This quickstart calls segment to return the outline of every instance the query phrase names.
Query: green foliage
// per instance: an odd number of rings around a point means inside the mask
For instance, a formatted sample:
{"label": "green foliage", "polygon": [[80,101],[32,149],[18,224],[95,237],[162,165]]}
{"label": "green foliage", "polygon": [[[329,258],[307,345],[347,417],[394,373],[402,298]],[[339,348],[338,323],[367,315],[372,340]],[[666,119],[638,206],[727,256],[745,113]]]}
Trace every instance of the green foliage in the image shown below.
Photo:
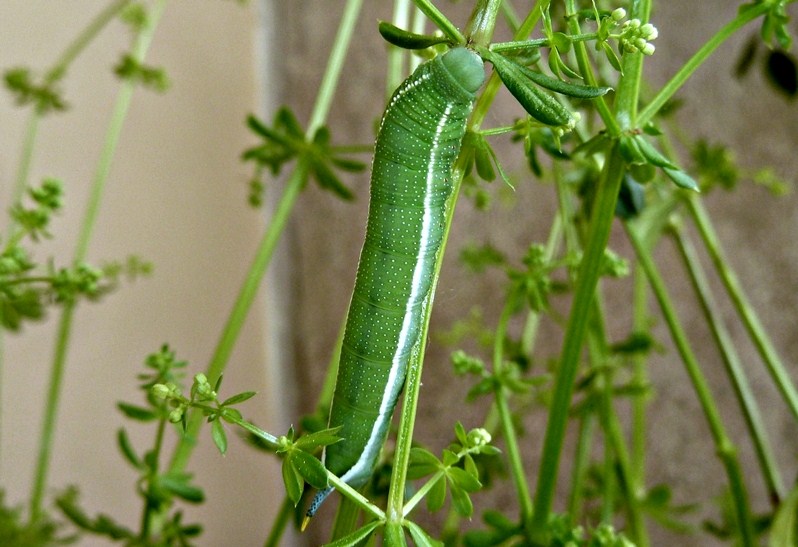
{"label": "green foliage", "polygon": [[45,179],[39,187],[28,188],[27,197],[30,204],[19,202],[13,205],[10,210],[11,222],[9,232],[0,238],[0,293],[0,326],[11,331],[18,331],[26,321],[34,321],[42,319],[48,306],[56,304],[71,304],[81,299],[96,300],[115,289],[119,284],[120,277],[124,275],[131,281],[150,272],[149,264],[137,257],[131,257],[124,263],[110,263],[106,268],[100,268],[81,262],[69,267],[56,267],[51,260],[39,265],[34,259],[34,251],[31,245],[52,237],[49,228],[53,216],[61,209],[63,202],[63,184],[55,179]]}
{"label": "green foliage", "polygon": [[[342,199],[350,201],[354,197],[352,193],[335,173],[335,169],[350,173],[362,171],[365,167],[364,163],[350,159],[332,146],[330,132],[326,127],[319,128],[310,139],[306,138],[304,130],[295,116],[289,109],[283,107],[277,111],[272,126],[268,126],[253,116],[247,117],[247,124],[251,131],[263,139],[264,144],[247,149],[242,156],[242,160],[254,162],[258,169],[267,169],[274,175],[279,174],[286,163],[295,159],[307,163],[310,174],[323,189],[330,191]],[[263,187],[258,183],[250,183],[251,194],[249,200],[252,205],[257,206],[262,202],[261,194]],[[258,176],[252,180],[259,180]]]}
{"label": "green foliage", "polygon": [[65,545],[74,543],[78,538],[74,535],[64,535],[64,525],[55,521],[48,515],[41,515],[39,519],[32,522],[24,520],[22,507],[11,507],[6,504],[5,491],[0,489],[0,545],[12,547],[46,547],[58,545]]}
{"label": "green foliage", "polygon": [[15,102],[19,106],[33,105],[38,113],[45,114],[50,112],[66,110],[67,104],[53,81],[46,81],[39,83],[35,81],[30,69],[25,67],[20,67],[7,70],[4,74],[4,81],[7,88],[15,97]]}
{"label": "green foliage", "polygon": [[[185,524],[178,503],[203,503],[206,496],[179,456],[166,463],[166,434],[175,430],[181,445],[197,442],[190,424],[197,416],[209,424],[211,440],[222,455],[233,448],[227,429],[231,425],[281,460],[288,512],[301,503],[307,484],[316,489],[337,488],[368,516],[329,545],[361,545],[381,534],[384,545],[509,545],[580,547],[624,547],[650,544],[647,528],[652,523],[687,534],[708,533],[729,543],[753,546],[766,535],[772,546],[792,545],[798,535],[795,487],[785,496],[777,478],[765,479],[774,503],[764,515],[752,515],[736,452],[685,341],[649,256],[663,237],[683,237],[676,227],[692,220],[700,226],[695,190],[734,189],[748,178],[780,195],[790,186],[770,167],[747,173],[727,146],[703,139],[690,143],[672,115],[683,100],[673,96],[716,47],[749,21],[761,16],[760,41],[749,43],[736,69],[742,76],[758,58],[772,84],[789,98],[796,95],[796,61],[790,52],[788,0],[757,0],[742,6],[736,19],[721,29],[664,87],[647,91],[641,80],[643,58],[655,53],[656,26],[646,20],[652,2],[611,2],[543,2],[524,19],[507,4],[500,8],[519,40],[491,43],[500,3],[480,2],[462,31],[428,0],[417,0],[417,7],[440,31],[421,35],[381,21],[377,29],[388,43],[429,57],[453,45],[467,45],[491,63],[498,79],[528,115],[495,128],[482,129],[496,86],[480,97],[452,175],[466,175],[461,192],[481,211],[491,206],[490,183],[499,176],[512,191],[530,177],[505,170],[493,136],[508,134],[533,175],[556,189],[556,215],[547,244],[526,243],[521,257],[484,242],[464,247],[459,261],[474,274],[502,272],[505,286],[500,315],[494,318],[478,307],[434,338],[454,347],[450,358],[456,375],[471,379],[465,399],[490,402],[483,425],[468,431],[457,422],[452,443],[444,448],[416,444],[410,448],[414,401],[409,399],[394,457],[387,457],[375,482],[386,483],[360,497],[327,470],[318,455],[340,438],[318,413],[302,423],[305,434],[272,435],[244,418],[239,406],[256,395],[252,390],[220,397],[225,362],[212,362],[206,373],[195,373],[188,391],[183,382],[187,365],[166,345],[145,359],[145,371],[137,376],[144,400],[116,404],[123,418],[154,429],[152,445],[142,448],[122,426],[115,437],[119,452],[137,475],[135,491],[142,501],[141,530],[132,530],[105,513],[90,515],[81,506],[76,486],[57,495],[56,506],[79,533],[138,546],[189,545],[203,532],[200,524]],[[668,484],[648,485],[644,467],[646,402],[656,393],[647,377],[647,359],[664,348],[654,338],[646,291],[654,293],[706,418],[730,487],[720,500],[721,518],[698,529],[685,518],[700,507],[699,503],[675,503],[676,494]],[[0,240],[0,324],[9,331],[44,317],[47,307],[97,299],[127,280],[151,273],[151,265],[135,256],[98,267],[80,261],[65,267],[36,259],[35,244],[52,237],[51,220],[63,205],[62,183],[48,178],[9,208],[10,227]],[[241,159],[254,165],[249,201],[260,206],[268,184],[264,178],[295,168],[267,245],[274,245],[295,199],[310,179],[342,200],[353,199],[347,176],[366,167],[351,157],[361,147],[335,145],[320,106],[306,130],[288,107],[281,107],[270,125],[250,116],[246,124],[261,142],[245,150]],[[37,116],[67,108],[59,87],[68,64],[65,60],[39,78],[30,68],[7,69],[3,79],[18,105],[32,105]],[[0,491],[0,545],[54,545],[76,540],[39,507],[25,523],[20,509],[7,507]],[[606,332],[601,278],[625,279],[632,270],[645,272],[628,312],[632,328],[617,341]],[[556,436],[569,423],[579,424],[567,512],[554,513],[552,504],[563,446]],[[169,85],[164,70],[147,64],[138,51],[121,57],[114,70],[119,77],[163,92]],[[144,2],[117,2],[116,12],[138,38],[151,32],[159,13]],[[564,329],[562,354],[546,357],[534,346],[542,321]],[[517,507],[480,509],[481,492],[510,480]],[[635,254],[628,259],[605,247],[613,218],[623,226]],[[791,385],[752,328],[754,341],[789,404]],[[546,436],[520,442],[529,413],[547,413]],[[422,526],[416,513],[423,502],[430,514],[449,508],[440,534]],[[245,283],[255,287],[270,257],[266,247]],[[745,321],[751,309],[732,283],[728,295]],[[542,466],[531,476],[524,462],[540,442]],[[458,522],[480,513],[484,526],[461,535]],[[632,408],[631,435],[619,425],[617,405]],[[331,48],[339,61],[353,32],[350,27]],[[707,230],[700,230],[704,247],[712,253],[719,244]],[[557,310],[561,300],[582,311],[564,319]],[[234,341],[239,323],[231,319],[221,339]],[[672,141],[679,138],[689,152],[689,165],[680,156]],[[325,84],[318,104],[327,104],[335,86]],[[768,462],[760,456],[761,475],[775,475]],[[746,431],[756,443],[762,433],[749,423]],[[375,506],[387,489],[388,510]],[[504,443],[502,452],[491,443],[494,436]],[[330,62],[330,72],[340,71],[341,63]],[[717,265],[722,278],[729,266]],[[246,315],[246,300],[236,305]]]}

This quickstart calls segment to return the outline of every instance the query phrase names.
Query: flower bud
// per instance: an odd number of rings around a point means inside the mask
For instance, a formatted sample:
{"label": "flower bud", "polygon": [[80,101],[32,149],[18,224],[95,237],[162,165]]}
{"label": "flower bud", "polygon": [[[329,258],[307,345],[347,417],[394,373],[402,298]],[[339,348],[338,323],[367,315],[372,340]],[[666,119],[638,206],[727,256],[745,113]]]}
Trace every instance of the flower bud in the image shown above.
{"label": "flower bud", "polygon": [[619,7],[612,12],[611,17],[614,21],[619,22],[625,18],[626,16],[626,10],[623,8]]}
{"label": "flower bud", "polygon": [[651,23],[647,23],[640,28],[640,33],[642,37],[649,41],[655,40],[658,36],[658,32],[655,26]]}
{"label": "flower bud", "polygon": [[655,50],[655,46],[651,43],[647,43],[641,50],[644,55],[648,55],[649,56],[653,55],[653,54]]}
{"label": "flower bud", "polygon": [[482,428],[476,428],[469,431],[467,436],[468,442],[471,447],[476,447],[483,446],[489,444],[492,438],[490,434],[486,429]]}

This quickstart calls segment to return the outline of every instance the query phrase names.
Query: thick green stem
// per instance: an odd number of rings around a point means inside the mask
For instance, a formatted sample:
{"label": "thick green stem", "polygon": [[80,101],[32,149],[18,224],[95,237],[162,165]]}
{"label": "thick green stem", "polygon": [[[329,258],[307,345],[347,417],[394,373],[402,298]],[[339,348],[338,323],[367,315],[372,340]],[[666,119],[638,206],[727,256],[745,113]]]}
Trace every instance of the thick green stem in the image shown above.
{"label": "thick green stem", "polygon": [[[36,468],[30,502],[30,517],[32,521],[37,519],[41,514],[43,499],[47,484],[53,440],[72,323],[75,307],[72,301],[63,306],[57,333],[43,420]],[[100,201],[103,194],[120,133],[130,105],[135,82],[128,80],[123,83],[120,89],[104,145],[93,181],[74,256],[73,263],[77,264],[85,260],[95,224]],[[166,0],[160,0],[151,11],[146,24],[137,37],[131,53],[136,60],[143,62],[153,37],[156,26],[166,4]]]}
{"label": "thick green stem", "polygon": [[724,465],[729,482],[741,543],[745,547],[755,546],[753,527],[746,489],[735,446],[727,434],[707,381],[702,371],[679,320],[663,280],[652,259],[648,249],[642,242],[634,227],[626,223],[626,231],[659,305],[674,342],[692,383],[695,392],[708,423],[715,444],[716,452]]}
{"label": "thick green stem", "polygon": [[788,372],[760,321],[757,314],[745,294],[733,269],[730,267],[710,219],[703,205],[697,197],[690,196],[687,200],[688,210],[699,231],[701,238],[735,308],[742,320],[761,357],[765,363],[772,378],[793,415],[798,419],[798,393]]}
{"label": "thick green stem", "polygon": [[596,190],[588,236],[576,286],[574,299],[568,322],[555,384],[544,441],[542,457],[539,469],[532,524],[526,531],[536,538],[545,540],[546,528],[552,506],[574,382],[578,369],[589,318],[615,210],[615,205],[625,167],[617,142],[612,149]]}

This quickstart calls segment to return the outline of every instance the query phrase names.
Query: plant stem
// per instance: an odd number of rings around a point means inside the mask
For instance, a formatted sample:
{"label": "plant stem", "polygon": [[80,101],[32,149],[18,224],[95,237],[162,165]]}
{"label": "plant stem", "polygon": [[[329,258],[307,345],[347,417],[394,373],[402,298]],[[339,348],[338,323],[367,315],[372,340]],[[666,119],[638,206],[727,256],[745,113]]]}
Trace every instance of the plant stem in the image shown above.
{"label": "plant stem", "polygon": [[[644,494],[645,484],[646,428],[646,413],[647,393],[645,389],[641,394],[633,397],[632,402],[631,434],[630,479],[633,483],[633,489],[635,496],[640,497]],[[633,334],[643,333],[647,331],[649,322],[648,311],[647,285],[644,271],[637,265],[634,270],[633,279],[633,319],[632,330]],[[648,385],[646,362],[644,357],[636,354],[633,358],[633,384],[639,388]]]}
{"label": "plant stem", "polygon": [[[252,263],[228,318],[206,372],[210,383],[214,384],[223,372],[270,261],[275,248],[299,195],[306,185],[309,169],[305,161],[299,161],[294,171],[287,182],[286,187],[267,230],[261,240]],[[306,135],[309,139],[325,122],[342,69],[344,59],[354,31],[362,0],[349,0],[346,5],[334,44],[308,125]],[[186,433],[177,444],[170,466],[170,471],[183,471],[187,465],[196,442],[196,437],[202,422],[201,413],[193,412],[189,418]]]}
{"label": "plant stem", "polygon": [[771,2],[761,2],[754,4],[749,4],[747,8],[738,12],[737,16],[723,27],[695,53],[659,91],[641,112],[638,118],[638,126],[643,126],[652,119],[667,102],[684,84],[695,71],[710,57],[715,50],[737,31],[750,22],[767,12],[771,7]]}
{"label": "plant stem", "polygon": [[[598,84],[591,67],[587,51],[586,46],[582,41],[576,41],[573,46],[579,69],[582,76],[587,84],[593,86],[597,86]],[[615,118],[609,108],[604,97],[597,97],[594,101],[598,112],[608,131],[612,135],[617,135],[619,132],[619,128]],[[574,16],[567,17],[569,32],[573,35],[581,35],[581,30],[578,17]],[[577,14],[575,0],[565,0],[566,10],[568,14]],[[636,94],[632,95],[636,98]]]}
{"label": "plant stem", "polygon": [[674,342],[690,377],[695,392],[707,420],[715,445],[716,453],[724,465],[728,477],[741,543],[746,547],[752,547],[755,543],[753,528],[747,494],[737,454],[737,450],[726,432],[708,383],[689,344],[687,336],[682,327],[664,283],[647,249],[642,243],[634,227],[629,224],[625,224],[627,234],[635,250],[636,256],[645,272],[653,292],[657,300]]}
{"label": "plant stem", "polygon": [[277,515],[274,520],[269,535],[264,543],[264,547],[279,547],[286,527],[291,520],[294,510],[293,504],[288,496],[285,496]]}
{"label": "plant stem", "polygon": [[787,370],[760,321],[757,314],[745,295],[734,270],[730,267],[708,214],[700,200],[690,195],[686,201],[689,212],[698,229],[704,245],[722,281],[737,312],[741,318],[762,359],[765,363],[772,378],[793,415],[798,420],[798,394]]}
{"label": "plant stem", "polygon": [[[258,290],[262,278],[268,266],[275,248],[293,210],[297,199],[307,182],[308,167],[305,161],[300,161],[286,184],[285,190],[267,230],[264,234],[223,330],[205,374],[212,385],[218,380],[228,361]],[[170,471],[175,472],[183,471],[187,465],[196,442],[196,438],[203,421],[202,412],[193,411],[188,418],[185,434],[181,437],[171,460]]]}
{"label": "plant stem", "polygon": [[[523,464],[523,459],[518,444],[513,417],[508,404],[506,388],[497,381],[493,390],[496,407],[498,411],[510,466],[512,479],[515,487],[519,505],[521,522],[525,526],[529,523],[533,513],[533,507],[527,479]],[[508,297],[496,329],[493,359],[493,365],[494,375],[501,375],[503,367],[504,345],[508,324],[512,314],[513,297]]]}
{"label": "plant stem", "polygon": [[579,271],[574,298],[567,326],[546,429],[535,497],[533,518],[527,532],[535,538],[545,539],[546,529],[552,505],[574,382],[580,361],[580,357],[605,250],[609,237],[618,193],[625,169],[617,141],[611,151],[596,190],[587,242]]}
{"label": "plant stem", "polygon": [[460,44],[464,44],[466,40],[454,24],[428,0],[414,0],[417,7],[422,12],[450,39],[455,43]]}
{"label": "plant stem", "polygon": [[151,453],[149,460],[151,466],[147,475],[147,491],[144,495],[145,501],[143,512],[142,512],[140,538],[142,543],[146,544],[150,538],[151,525],[152,521],[153,511],[156,508],[151,500],[156,496],[155,490],[159,487],[154,483],[158,477],[158,472],[159,462],[167,420],[164,417],[159,420],[154,448]]}
{"label": "plant stem", "polygon": [[[40,438],[39,449],[30,502],[30,517],[33,522],[41,516],[43,498],[46,489],[54,434],[71,329],[75,306],[75,302],[68,302],[63,307],[58,328]],[[74,256],[73,262],[76,266],[85,259],[95,223],[99,206],[123,124],[129,108],[135,84],[131,79],[122,83],[93,181]],[[159,0],[151,12],[146,24],[136,38],[131,54],[136,60],[143,62],[153,37],[156,26],[166,4],[166,0]]]}
{"label": "plant stem", "polygon": [[683,260],[688,270],[693,287],[719,350],[728,375],[731,380],[748,428],[766,484],[766,488],[771,502],[777,505],[784,492],[783,486],[756,400],[752,392],[743,367],[729,335],[723,324],[723,320],[713,298],[709,285],[692,244],[678,228],[673,234]]}

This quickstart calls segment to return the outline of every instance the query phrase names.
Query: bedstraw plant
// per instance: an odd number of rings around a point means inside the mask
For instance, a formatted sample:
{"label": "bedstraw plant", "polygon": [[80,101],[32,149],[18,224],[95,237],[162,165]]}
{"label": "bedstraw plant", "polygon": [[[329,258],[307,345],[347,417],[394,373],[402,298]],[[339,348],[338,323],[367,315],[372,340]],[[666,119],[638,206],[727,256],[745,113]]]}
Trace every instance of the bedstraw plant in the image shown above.
{"label": "bedstraw plant", "polygon": [[[8,332],[55,314],[59,322],[34,479],[26,511],[0,498],[0,544],[48,546],[95,534],[127,545],[190,545],[203,533],[201,524],[184,522],[182,505],[208,502],[189,466],[200,428],[207,427],[220,454],[230,450],[229,431],[236,431],[267,457],[281,458],[285,498],[265,545],[280,545],[289,526],[320,527],[311,517],[329,490],[341,494],[328,545],[421,545],[648,546],[655,528],[665,526],[690,535],[688,543],[702,543],[708,534],[734,545],[798,545],[796,469],[779,468],[758,402],[715,298],[728,298],[791,416],[798,422],[798,398],[791,369],[780,357],[730,265],[702,200],[712,190],[734,187],[744,176],[726,147],[695,138],[673,116],[681,86],[731,37],[756,24],[760,31],[743,52],[736,72],[742,77],[760,58],[777,90],[794,97],[796,64],[790,53],[789,0],[754,0],[742,4],[731,21],[706,21],[711,36],[664,85],[655,88],[643,80],[644,63],[668,52],[657,48],[656,8],[652,0],[536,0],[528,12],[509,0],[476,0],[462,26],[449,2],[396,0],[380,24],[358,26],[363,0],[346,0],[312,113],[304,125],[290,104],[278,109],[270,122],[248,115],[245,125],[255,143],[241,154],[253,171],[245,200],[259,208],[266,192],[282,191],[206,367],[184,362],[167,344],[145,359],[145,371],[137,375],[143,402],[117,404],[123,418],[153,427],[153,443],[146,449],[135,446],[124,427],[117,434],[118,451],[138,476],[135,492],[143,504],[137,529],[107,514],[91,515],[81,508],[78,488],[54,484],[48,473],[73,317],[82,299],[95,300],[119,286],[123,275],[149,274],[150,265],[138,256],[97,268],[85,261],[117,141],[135,88],[168,89],[165,72],[145,61],[165,0],[142,2],[115,0],[97,16],[42,77],[27,68],[7,68],[4,82],[18,105],[31,109],[6,225],[0,240],[0,325]],[[314,182],[334,199],[353,200],[349,177],[363,170],[374,153],[369,231],[347,328],[342,329],[313,412],[283,435],[266,432],[243,416],[242,405],[256,393],[222,394],[224,371],[278,242],[304,190]],[[31,246],[51,235],[48,223],[66,197],[58,180],[30,181],[39,119],[69,108],[58,87],[73,60],[117,17],[132,28],[133,44],[114,69],[120,80],[119,98],[97,168],[74,258],[66,267],[34,260]],[[521,256],[511,256],[487,243],[448,252],[477,275],[499,272],[505,294],[495,318],[478,310],[437,334],[429,329],[432,305],[458,201],[477,210],[489,208],[497,177],[512,192],[543,182],[553,188],[556,202],[548,233],[534,234]],[[716,457],[705,464],[723,468],[722,519],[697,529],[685,518],[697,504],[676,504],[671,486],[652,483],[646,476],[648,405],[653,394],[648,367],[655,349],[684,368],[711,435]],[[365,27],[382,36],[388,46],[387,89],[400,89],[388,105],[376,147],[350,142],[327,123],[346,57]],[[690,337],[654,255],[664,240],[673,242],[711,336],[721,358],[756,456],[752,469],[745,470]],[[414,440],[417,414],[426,344],[431,337],[451,345],[452,375],[470,380],[465,399],[484,401],[485,414],[473,423],[452,422],[450,445],[424,446]],[[627,336],[616,340],[607,331],[605,279],[616,279],[631,286]],[[490,126],[485,122],[502,86],[510,93],[521,116]],[[560,353],[547,363],[537,339],[545,322],[563,328]],[[773,169],[763,169],[752,176],[778,194],[790,188]],[[633,255],[625,259],[608,247],[612,226],[620,227]],[[755,515],[748,489],[759,480],[771,505]],[[525,418],[532,414],[546,416],[542,435],[525,435]],[[356,458],[335,475],[324,465],[348,450]],[[513,503],[497,505],[489,490],[509,484]],[[652,315],[666,325],[671,341],[655,340]],[[44,510],[49,486],[64,488],[54,499],[58,512]],[[706,254],[721,283],[713,287],[699,254]],[[522,173],[504,167],[513,156],[526,158]],[[560,482],[567,484],[568,499],[555,500]],[[566,454],[567,428],[576,439]],[[396,439],[380,451],[388,430]],[[382,351],[397,351],[392,360],[376,356]],[[553,301],[569,302],[563,316]],[[390,428],[396,398],[401,410]],[[310,497],[324,491],[307,514]],[[402,300],[392,309],[382,298]]]}

